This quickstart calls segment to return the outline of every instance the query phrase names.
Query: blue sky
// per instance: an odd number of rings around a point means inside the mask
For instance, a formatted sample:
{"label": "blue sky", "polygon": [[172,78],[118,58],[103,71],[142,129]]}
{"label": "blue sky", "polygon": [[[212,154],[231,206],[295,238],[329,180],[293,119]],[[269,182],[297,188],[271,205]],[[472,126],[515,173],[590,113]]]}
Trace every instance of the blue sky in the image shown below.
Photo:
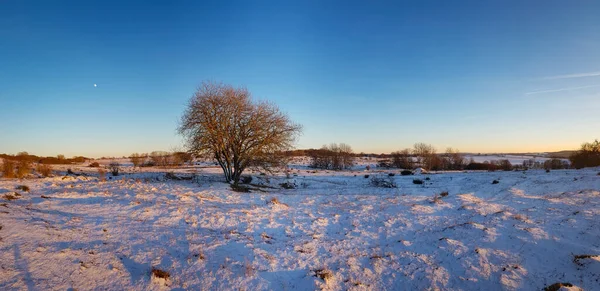
{"label": "blue sky", "polygon": [[247,87],[256,98],[272,100],[305,128],[297,146],[304,149],[332,142],[348,142],[356,152],[387,152],[412,146],[415,142],[429,142],[441,150],[449,146],[472,152],[547,151],[576,148],[580,143],[599,138],[600,113],[600,1],[396,1],[340,1],[251,1],[206,3],[199,1],[4,1],[0,3],[0,152],[15,153],[22,150],[41,155],[127,155],[131,153],[173,149],[182,145],[175,131],[181,113],[197,85],[204,80],[215,80]]}

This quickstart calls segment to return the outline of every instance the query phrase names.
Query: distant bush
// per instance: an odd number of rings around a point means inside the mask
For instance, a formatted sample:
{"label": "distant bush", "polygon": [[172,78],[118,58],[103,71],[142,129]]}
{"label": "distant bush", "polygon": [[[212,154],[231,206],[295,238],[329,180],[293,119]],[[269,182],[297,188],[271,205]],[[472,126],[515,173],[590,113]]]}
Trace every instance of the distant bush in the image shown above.
{"label": "distant bush", "polygon": [[3,177],[6,178],[14,178],[16,177],[15,174],[16,163],[14,161],[6,159],[3,160],[2,169]]}
{"label": "distant bush", "polygon": [[27,160],[20,160],[18,163],[16,176],[18,177],[16,178],[23,178],[27,176],[31,171],[31,163]]}
{"label": "distant bush", "polygon": [[464,155],[460,153],[458,149],[448,148],[447,148],[445,153],[442,156],[442,169],[447,170],[463,170],[466,164],[465,160]]}
{"label": "distant bush", "polygon": [[354,155],[352,149],[349,145],[343,143],[339,144],[333,143],[328,146],[324,146],[318,150],[314,150],[309,153],[311,160],[310,166],[314,168],[337,170],[342,170],[351,168],[354,164]]}
{"label": "distant bush", "polygon": [[53,171],[52,167],[50,165],[42,164],[38,164],[36,168],[36,170],[40,175],[44,177],[48,177],[52,175],[52,171]]}
{"label": "distant bush", "polygon": [[391,168],[392,166],[391,161],[386,159],[387,160],[382,160],[378,161],[377,166],[377,167],[384,168]]}
{"label": "distant bush", "polygon": [[413,175],[413,172],[410,170],[403,170],[403,172],[402,170],[400,174],[403,176],[412,175]]}
{"label": "distant bush", "polygon": [[424,184],[424,181],[419,179],[413,179],[413,184]]}
{"label": "distant bush", "polygon": [[394,180],[389,176],[387,178],[375,176],[371,178],[370,184],[375,187],[386,188],[396,188],[397,186]]}
{"label": "distant bush", "polygon": [[481,170],[494,171],[498,169],[498,167],[494,164],[488,163],[490,162],[479,163],[475,162],[471,162],[464,168],[467,170]]}
{"label": "distant bush", "polygon": [[109,165],[110,173],[111,171],[112,176],[118,176],[120,171],[120,164],[118,162],[114,161],[112,161]]}
{"label": "distant bush", "polygon": [[395,176],[395,173],[390,173],[387,175],[391,177]]}
{"label": "distant bush", "polygon": [[498,180],[494,180],[493,179],[492,184],[499,184],[499,181]]}
{"label": "distant bush", "polygon": [[404,150],[393,152],[391,153],[392,161],[392,166],[402,169],[412,169],[414,168],[411,154],[410,149],[404,149]]}
{"label": "distant bush", "polygon": [[97,162],[93,162],[88,166],[91,167],[100,167],[100,164]]}
{"label": "distant bush", "polygon": [[135,153],[130,156],[130,160],[132,163],[134,167],[138,167],[142,165],[144,162],[146,158],[145,156],[138,154],[140,153]]}
{"label": "distant bush", "polygon": [[369,175],[364,175],[364,178],[369,178],[371,176]]}
{"label": "distant bush", "polygon": [[586,167],[593,167],[600,166],[600,141],[596,140],[591,143],[586,143],[582,144],[581,148],[569,158],[571,162],[572,167],[579,169]]}

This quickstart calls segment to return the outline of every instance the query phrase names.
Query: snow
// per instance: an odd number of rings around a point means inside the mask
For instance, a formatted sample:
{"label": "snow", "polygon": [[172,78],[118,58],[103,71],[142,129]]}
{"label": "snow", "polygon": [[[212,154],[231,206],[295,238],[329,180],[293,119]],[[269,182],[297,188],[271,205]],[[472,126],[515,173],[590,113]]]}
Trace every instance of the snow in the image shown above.
{"label": "snow", "polygon": [[[284,173],[266,177],[252,172],[253,182],[274,187],[248,193],[233,192],[221,179],[219,169],[207,166],[166,170],[157,168],[143,169],[123,168],[125,174],[101,183],[93,167],[71,167],[75,173],[83,172],[88,175],[17,180],[0,179],[0,290],[172,290],[423,290],[539,290],[558,282],[574,284],[563,290],[600,290],[600,182],[599,169],[502,172],[460,172],[428,174],[424,185],[412,184],[413,176],[400,176],[397,171],[325,171],[309,169],[304,165],[291,165],[292,176],[288,180]],[[367,172],[373,177],[393,172],[397,188],[374,188],[363,175]],[[164,177],[168,170],[182,176],[196,173],[196,180],[169,180]],[[280,189],[279,183],[294,181],[299,188],[290,190]],[[161,278],[152,273],[153,268],[168,272],[168,278]],[[16,200],[6,200],[5,194],[20,193]],[[19,185],[28,185],[31,191],[14,190]],[[449,196],[433,199],[441,191],[449,191]]]}

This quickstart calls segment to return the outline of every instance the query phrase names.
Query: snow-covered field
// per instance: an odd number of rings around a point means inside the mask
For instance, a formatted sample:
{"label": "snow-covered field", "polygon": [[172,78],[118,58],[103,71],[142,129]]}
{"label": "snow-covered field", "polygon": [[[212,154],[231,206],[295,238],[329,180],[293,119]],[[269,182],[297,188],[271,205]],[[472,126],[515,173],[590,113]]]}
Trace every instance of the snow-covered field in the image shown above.
{"label": "snow-covered field", "polygon": [[[223,182],[217,168],[179,169],[176,173],[197,172],[196,182],[165,179],[164,169],[137,170],[100,183],[94,169],[79,167],[74,172],[88,171],[91,175],[15,180],[0,179],[0,290],[315,290],[539,290],[558,282],[567,282],[587,290],[600,290],[600,179],[598,169],[512,172],[443,173],[411,176],[392,176],[398,188],[377,188],[369,184],[371,177],[397,171],[379,173],[362,171],[347,172],[315,171],[297,166],[289,179],[282,174],[276,177],[253,174],[253,182],[274,187],[250,193],[234,192]],[[286,181],[295,182],[298,189],[284,190],[278,185]],[[151,274],[153,268],[169,272],[167,280]],[[16,190],[18,185],[27,185],[30,191]],[[425,180],[423,185],[412,184],[415,178]],[[444,197],[432,198],[443,191],[450,193]]]}

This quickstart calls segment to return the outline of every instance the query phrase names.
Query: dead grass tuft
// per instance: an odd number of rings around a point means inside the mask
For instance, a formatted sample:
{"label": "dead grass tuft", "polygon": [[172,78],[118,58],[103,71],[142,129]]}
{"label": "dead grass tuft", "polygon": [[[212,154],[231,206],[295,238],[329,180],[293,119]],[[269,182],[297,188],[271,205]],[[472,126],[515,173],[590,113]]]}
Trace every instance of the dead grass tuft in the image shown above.
{"label": "dead grass tuft", "polygon": [[152,275],[158,278],[161,278],[166,280],[170,278],[170,276],[169,272],[161,270],[155,267],[153,267],[152,270]]}
{"label": "dead grass tuft", "polygon": [[557,291],[562,289],[562,287],[572,287],[574,286],[570,283],[562,283],[558,282],[560,283],[555,283],[551,285],[544,288],[544,291]]}
{"label": "dead grass tuft", "polygon": [[30,188],[28,186],[24,185],[20,185],[16,187],[17,190],[26,191],[24,192],[29,192],[30,190]]}
{"label": "dead grass tuft", "polygon": [[314,276],[319,278],[325,281],[326,282],[331,279],[333,278],[333,272],[325,268],[326,269],[317,269],[313,270],[314,274]]}
{"label": "dead grass tuft", "polygon": [[[21,195],[5,194],[4,197],[6,200],[10,201],[20,199],[17,197]],[[13,193],[16,194],[18,193]]]}
{"label": "dead grass tuft", "polygon": [[580,260],[589,259],[600,257],[600,255],[596,255],[584,254],[582,255],[574,255],[573,261],[574,263],[579,265],[583,265],[582,261]]}
{"label": "dead grass tuft", "polygon": [[16,163],[15,162],[10,160],[4,159],[2,165],[2,169],[3,177],[6,178],[14,178],[16,177],[15,174]]}
{"label": "dead grass tuft", "polygon": [[520,214],[515,214],[517,215],[513,215],[513,218],[520,221],[526,221],[527,219],[528,218],[524,215]]}
{"label": "dead grass tuft", "polygon": [[99,179],[101,182],[105,182],[106,180],[106,171],[104,169],[100,168],[98,170]]}
{"label": "dead grass tuft", "polygon": [[38,164],[36,168],[36,170],[41,176],[46,177],[50,177],[52,174],[53,169],[50,165],[42,164]]}

